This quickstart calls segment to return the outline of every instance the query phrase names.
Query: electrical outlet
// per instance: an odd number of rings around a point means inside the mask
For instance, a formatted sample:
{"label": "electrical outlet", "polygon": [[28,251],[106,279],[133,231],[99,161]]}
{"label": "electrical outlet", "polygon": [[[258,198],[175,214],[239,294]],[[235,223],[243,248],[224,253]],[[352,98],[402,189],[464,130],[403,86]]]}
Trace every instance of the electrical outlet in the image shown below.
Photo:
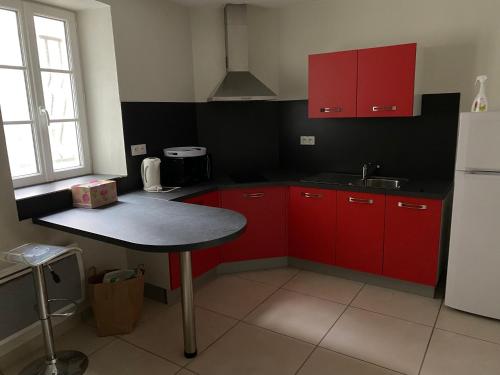
{"label": "electrical outlet", "polygon": [[131,148],[131,155],[133,156],[144,155],[147,153],[146,144],[139,144],[135,145],[132,145]]}
{"label": "electrical outlet", "polygon": [[315,145],[315,136],[300,136],[300,145]]}

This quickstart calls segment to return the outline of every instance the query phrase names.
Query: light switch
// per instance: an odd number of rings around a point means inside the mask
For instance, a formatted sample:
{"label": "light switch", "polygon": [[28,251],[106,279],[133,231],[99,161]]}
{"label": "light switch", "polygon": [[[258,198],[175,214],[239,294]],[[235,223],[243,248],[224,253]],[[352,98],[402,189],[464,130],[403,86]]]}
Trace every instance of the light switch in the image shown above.
{"label": "light switch", "polygon": [[131,155],[134,156],[144,155],[147,153],[146,144],[139,144],[135,145],[132,145],[131,148]]}
{"label": "light switch", "polygon": [[300,145],[315,145],[315,136],[300,136]]}

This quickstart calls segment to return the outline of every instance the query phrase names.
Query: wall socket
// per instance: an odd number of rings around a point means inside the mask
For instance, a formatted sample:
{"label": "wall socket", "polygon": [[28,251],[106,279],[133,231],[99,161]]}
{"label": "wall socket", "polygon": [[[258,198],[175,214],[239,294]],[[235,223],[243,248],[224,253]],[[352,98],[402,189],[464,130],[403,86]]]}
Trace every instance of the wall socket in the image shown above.
{"label": "wall socket", "polygon": [[131,155],[134,156],[145,155],[147,152],[146,144],[139,144],[135,145],[132,145],[131,148]]}
{"label": "wall socket", "polygon": [[300,136],[300,145],[315,145],[315,136]]}

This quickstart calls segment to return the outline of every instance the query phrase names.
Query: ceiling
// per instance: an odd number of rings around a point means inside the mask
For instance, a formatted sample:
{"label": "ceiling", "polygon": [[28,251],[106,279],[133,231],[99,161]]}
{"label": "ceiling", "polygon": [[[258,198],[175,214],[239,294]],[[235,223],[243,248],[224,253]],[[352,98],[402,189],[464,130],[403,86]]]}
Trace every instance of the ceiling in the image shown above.
{"label": "ceiling", "polygon": [[202,6],[207,5],[218,6],[223,5],[228,3],[237,4],[244,4],[257,5],[267,7],[280,7],[299,2],[304,0],[232,0],[234,1],[228,0],[172,0],[175,2],[182,5],[189,6]]}

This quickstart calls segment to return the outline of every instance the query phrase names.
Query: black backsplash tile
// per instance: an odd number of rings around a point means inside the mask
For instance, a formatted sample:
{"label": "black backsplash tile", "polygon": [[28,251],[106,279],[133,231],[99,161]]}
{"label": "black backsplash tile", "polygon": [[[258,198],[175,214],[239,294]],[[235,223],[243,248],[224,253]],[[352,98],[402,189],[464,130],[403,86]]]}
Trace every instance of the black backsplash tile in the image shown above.
{"label": "black backsplash tile", "polygon": [[[128,175],[121,184],[121,191],[135,190],[142,187],[140,172],[140,166],[144,157],[162,157],[164,148],[180,146],[197,145],[196,112],[195,103],[157,102],[122,102],[122,113]],[[147,156],[131,156],[130,149],[131,145],[144,143],[147,145]]]}
{"label": "black backsplash tile", "polygon": [[[423,96],[422,109],[422,116],[406,118],[334,119],[309,119],[307,115],[307,101],[295,101],[281,102],[280,135],[280,155],[282,167],[313,173],[332,171],[354,173],[360,173],[364,162],[375,162],[381,165],[380,175],[421,178],[453,179],[457,136],[460,94],[435,94]],[[316,135],[316,146],[301,146],[298,138],[302,135]]]}
{"label": "black backsplash tile", "polygon": [[[129,176],[122,184],[124,190],[141,188],[140,167],[143,156],[130,157],[130,144],[147,143],[148,156],[161,156],[164,147],[195,145],[206,146],[212,155],[215,174],[269,170],[284,168],[313,173],[331,171],[359,173],[364,162],[372,161],[382,164],[380,175],[423,178],[453,179],[458,123],[460,94],[435,94],[423,96],[423,116],[410,118],[352,119],[307,119],[307,100],[296,101],[185,103],[153,103],[123,102],[122,108],[128,172]],[[301,146],[298,139],[302,135],[316,135],[316,146]]]}

